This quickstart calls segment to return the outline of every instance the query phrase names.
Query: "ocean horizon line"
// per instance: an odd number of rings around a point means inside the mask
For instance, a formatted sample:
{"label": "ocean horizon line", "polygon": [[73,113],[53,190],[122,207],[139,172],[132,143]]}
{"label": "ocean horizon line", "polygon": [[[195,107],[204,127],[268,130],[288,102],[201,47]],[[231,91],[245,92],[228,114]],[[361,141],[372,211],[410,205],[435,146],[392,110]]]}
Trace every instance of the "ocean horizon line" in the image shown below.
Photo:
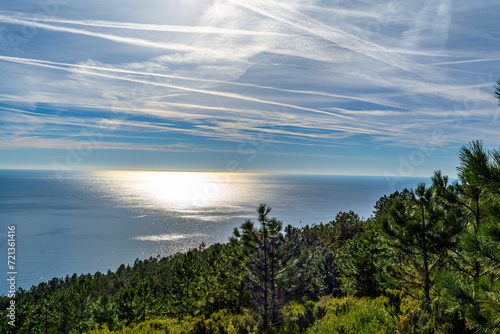
{"label": "ocean horizon line", "polygon": [[[234,172],[218,170],[174,169],[121,169],[91,168],[85,168],[61,170],[56,170],[48,168],[12,168],[10,167],[6,168],[0,167],[0,171],[44,171],[57,173],[86,172],[92,173],[93,172],[139,172],[152,173],[156,172],[161,173],[192,173],[221,174],[242,175],[246,175],[293,176],[335,176],[358,177],[375,177],[398,178],[410,179],[415,178],[431,178],[432,175],[404,175],[392,174],[394,173],[384,175],[378,174],[351,174],[345,173],[307,172],[285,171],[280,172],[278,171],[248,171]],[[450,176],[451,180],[455,178],[455,176]]]}

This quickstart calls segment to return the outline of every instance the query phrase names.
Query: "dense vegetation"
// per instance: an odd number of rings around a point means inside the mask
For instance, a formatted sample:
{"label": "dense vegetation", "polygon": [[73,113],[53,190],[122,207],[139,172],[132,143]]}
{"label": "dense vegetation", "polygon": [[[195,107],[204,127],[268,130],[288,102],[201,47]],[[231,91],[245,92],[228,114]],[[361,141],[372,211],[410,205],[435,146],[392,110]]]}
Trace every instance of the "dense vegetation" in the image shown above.
{"label": "dense vegetation", "polygon": [[[233,235],[226,244],[206,245],[167,257],[136,260],[133,266],[122,265],[114,272],[67,276],[34,286],[28,291],[20,289],[15,293],[16,309],[15,327],[8,325],[10,298],[0,296],[0,333],[316,333],[500,333],[500,150],[487,151],[479,140],[462,147],[459,153],[458,179],[452,183],[438,171],[432,178],[430,185],[420,184],[416,188],[383,196],[375,205],[374,215],[365,220],[353,212],[340,212],[332,221],[298,229],[270,217],[271,208],[262,203],[257,210],[257,226],[249,219],[233,231]],[[500,87],[496,93],[500,100]]]}

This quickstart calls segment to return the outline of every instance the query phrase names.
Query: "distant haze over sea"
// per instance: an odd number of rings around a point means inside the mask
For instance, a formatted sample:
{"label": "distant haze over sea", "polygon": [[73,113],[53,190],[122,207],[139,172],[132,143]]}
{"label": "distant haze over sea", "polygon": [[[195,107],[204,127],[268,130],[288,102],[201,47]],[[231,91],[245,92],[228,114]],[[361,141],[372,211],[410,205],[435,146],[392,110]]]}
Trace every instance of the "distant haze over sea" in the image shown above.
{"label": "distant haze over sea", "polygon": [[[233,229],[249,218],[255,221],[256,207],[262,202],[273,208],[270,216],[297,227],[333,220],[338,212],[353,210],[361,216],[369,217],[377,200],[382,196],[404,188],[414,188],[420,182],[430,183],[430,178],[404,178],[395,184],[384,177],[365,176],[280,175],[208,173],[103,171],[99,172],[69,172],[59,177],[52,171],[0,170],[0,225],[3,232],[0,244],[6,252],[7,226],[16,224],[18,286],[27,289],[34,284],[73,274],[115,271],[120,264],[133,264],[134,260],[168,255],[197,246],[202,242],[209,244],[227,241]],[[4,294],[7,288],[7,280],[1,279],[0,294]]]}

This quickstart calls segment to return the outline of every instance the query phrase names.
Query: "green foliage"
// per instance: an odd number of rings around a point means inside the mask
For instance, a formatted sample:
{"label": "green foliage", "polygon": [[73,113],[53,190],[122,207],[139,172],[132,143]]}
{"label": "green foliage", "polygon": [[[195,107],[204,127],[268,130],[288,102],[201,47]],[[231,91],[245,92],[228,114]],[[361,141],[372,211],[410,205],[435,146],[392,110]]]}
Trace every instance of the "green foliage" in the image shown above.
{"label": "green foliage", "polygon": [[302,332],[308,328],[316,319],[314,310],[315,306],[315,303],[311,301],[307,301],[303,302],[291,301],[283,310],[283,317],[285,324],[282,329],[283,333],[293,333]]}
{"label": "green foliage", "polygon": [[134,301],[135,299],[135,289],[130,288],[124,290],[117,294],[117,300],[118,316],[120,320],[126,324],[124,325],[128,325],[135,320],[135,315],[136,313]]}
{"label": "green foliage", "polygon": [[99,334],[116,334],[149,333],[154,334],[158,333],[181,334],[200,334],[204,333],[209,334],[255,334],[259,332],[257,325],[258,319],[245,311],[241,314],[237,315],[233,315],[226,310],[222,310],[207,317],[203,316],[197,317],[190,316],[177,319],[169,318],[160,318],[152,319],[136,324],[133,323],[119,330],[111,331],[106,323],[89,331],[86,333]]}
{"label": "green foliage", "polygon": [[467,196],[461,192],[460,198],[469,212],[474,213],[471,218],[469,224],[472,228],[462,235],[462,246],[459,250],[460,257],[463,261],[455,261],[461,266],[454,266],[462,269],[458,274],[444,273],[441,278],[441,284],[444,288],[445,302],[449,312],[461,312],[465,314],[469,327],[480,333],[500,333],[500,285],[498,281],[500,274],[500,151],[496,150],[489,152],[485,150],[481,141],[475,141],[461,148],[459,155],[460,163],[458,170],[462,189],[474,189],[476,196]]}
{"label": "green foliage", "polygon": [[[258,221],[262,224],[260,229],[257,233],[252,225],[248,224],[248,220],[242,227],[243,233],[241,236],[241,240],[246,247],[255,247],[255,250],[247,262],[247,273],[245,277],[245,283],[260,315],[262,316],[262,325],[265,329],[270,325],[275,327],[278,323],[279,312],[283,304],[286,295],[286,291],[283,279],[286,275],[280,275],[284,270],[289,254],[287,251],[288,245],[280,232],[282,223],[272,224],[277,220],[266,217],[272,209],[261,203],[257,210],[258,214]],[[275,230],[273,226],[277,227]]]}
{"label": "green foliage", "polygon": [[326,250],[321,247],[316,247],[316,252],[313,256],[312,262],[309,262],[309,265],[315,265],[308,282],[306,282],[304,295],[315,300],[322,296],[332,295],[336,293],[338,286],[337,269],[334,261],[334,257],[332,252]]}
{"label": "green foliage", "polygon": [[326,315],[311,326],[306,333],[314,334],[355,333],[395,333],[395,326],[392,318],[383,307],[383,296],[376,299],[356,299],[352,297],[344,297],[340,299],[331,299],[326,309]]}
{"label": "green foliage", "polygon": [[201,316],[203,317],[197,319],[194,324],[192,331],[190,331],[190,333],[195,334],[224,334],[225,332],[224,328],[226,327],[224,323],[221,321],[215,321],[212,319],[205,320],[204,316]]}
{"label": "green foliage", "polygon": [[164,333],[173,334],[185,334],[190,332],[193,328],[192,323],[187,321],[170,319],[153,319],[137,324],[132,324],[120,330],[114,331],[110,331],[109,327],[105,324],[102,325],[86,332],[88,334],[166,334]]}
{"label": "green foliage", "polygon": [[426,188],[424,184],[419,184],[416,190],[409,193],[408,197],[395,199],[386,215],[381,222],[381,228],[386,237],[388,243],[399,256],[399,261],[395,261],[391,267],[392,271],[388,273],[392,278],[397,280],[402,289],[408,294],[419,299],[422,294],[426,304],[431,303],[431,291],[435,283],[435,277],[449,249],[453,248],[456,235],[461,231],[461,223],[454,211],[446,211],[439,201],[434,188]]}
{"label": "green foliage", "polygon": [[116,302],[108,295],[104,294],[105,295],[100,296],[96,302],[92,303],[90,310],[90,319],[88,322],[88,327],[91,328],[97,327],[101,325],[106,324],[111,330],[116,329],[121,327],[121,324],[119,320]]}
{"label": "green foliage", "polygon": [[406,187],[402,192],[396,191],[389,195],[390,196],[384,195],[378,200],[374,206],[375,210],[373,219],[376,224],[380,224],[385,217],[390,209],[395,200],[400,199],[404,199],[409,196],[410,192]]}
{"label": "green foliage", "polygon": [[402,298],[400,306],[400,310],[397,316],[393,316],[396,330],[395,333],[422,334],[461,334],[472,333],[466,329],[465,319],[458,313],[448,313],[442,312],[442,307],[438,301],[434,301],[430,304],[426,304],[425,301],[419,301],[412,298]]}
{"label": "green foliage", "polygon": [[310,236],[316,240],[320,241],[330,249],[332,250],[336,250],[342,247],[347,242],[363,231],[366,221],[361,218],[357,214],[352,211],[347,212],[339,212],[334,219],[327,224],[320,223],[319,225],[312,225],[310,228],[307,224],[303,229],[304,235]]}
{"label": "green foliage", "polygon": [[325,247],[303,236],[298,230],[288,225],[285,236],[281,232],[282,224],[274,218],[267,217],[271,209],[263,204],[258,209],[258,219],[261,224],[260,230],[256,230],[251,222],[247,221],[241,226],[241,230],[236,230],[231,242],[235,244],[240,244],[243,249],[255,248],[247,260],[247,270],[244,282],[254,302],[256,311],[262,316],[262,328],[281,326],[282,321],[281,311],[286,302],[304,297],[317,298],[326,294],[332,294],[336,287],[335,267],[332,254]]}
{"label": "green foliage", "polygon": [[387,300],[385,300],[383,304],[387,311],[390,315],[396,318],[397,317],[401,314],[401,306],[403,299],[404,296],[403,291],[392,289],[387,289],[386,292]]}
{"label": "green foliage", "polygon": [[387,257],[387,249],[383,245],[378,231],[371,229],[361,234],[346,245],[347,255],[343,262],[342,260],[339,264],[341,274],[342,290],[360,297],[363,296],[368,296],[373,298],[380,295],[382,291],[382,286],[377,280],[378,273],[382,271],[383,259]]}
{"label": "green foliage", "polygon": [[340,247],[346,240],[350,240],[360,232],[361,232],[363,228],[364,222],[357,214],[352,211],[347,212],[339,212],[336,217],[334,221],[330,222],[335,231],[335,241]]}
{"label": "green foliage", "polygon": [[226,330],[228,334],[234,334],[238,333],[243,334],[257,333],[259,331],[258,326],[259,320],[257,316],[250,314],[248,310],[243,310],[242,314],[232,314],[226,310],[221,310],[211,315],[211,318],[216,321],[220,321],[226,324],[225,330]]}
{"label": "green foliage", "polygon": [[319,294],[315,295],[309,295],[310,298],[316,299],[320,296],[326,294],[320,290],[326,286],[321,282],[319,278],[323,276],[321,272],[329,272],[321,269],[331,266],[335,266],[336,280],[329,277],[325,281],[330,283],[327,289],[330,293],[343,294],[354,293],[357,295],[368,295],[379,290],[378,284],[375,280],[375,275],[377,271],[374,267],[365,267],[364,261],[371,261],[364,258],[362,252],[368,252],[367,245],[357,244],[361,247],[356,251],[353,251],[355,241],[359,238],[365,239],[364,234],[369,231],[373,231],[370,226],[369,221],[364,220],[352,211],[348,212],[339,212],[334,219],[327,224],[322,224],[304,227],[302,231],[305,236],[317,240],[330,249],[333,253],[325,255],[320,262],[316,276],[318,280],[312,284],[316,284],[313,288],[318,289]]}

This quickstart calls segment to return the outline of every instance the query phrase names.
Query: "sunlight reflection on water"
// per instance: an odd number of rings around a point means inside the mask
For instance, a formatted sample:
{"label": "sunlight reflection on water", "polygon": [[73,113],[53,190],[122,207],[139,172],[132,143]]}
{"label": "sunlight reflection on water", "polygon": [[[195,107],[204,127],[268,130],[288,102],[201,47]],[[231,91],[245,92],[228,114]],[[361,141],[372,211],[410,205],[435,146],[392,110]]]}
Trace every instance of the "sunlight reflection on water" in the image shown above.
{"label": "sunlight reflection on water", "polygon": [[[256,190],[255,174],[204,173],[198,172],[141,172],[119,171],[106,171],[93,174],[100,180],[101,187],[124,206],[131,207],[147,208],[172,213],[177,213],[179,217],[204,221],[221,218],[228,213],[234,213],[242,210],[246,211],[249,204],[256,202],[255,194]],[[240,213],[232,218],[243,217]]]}

